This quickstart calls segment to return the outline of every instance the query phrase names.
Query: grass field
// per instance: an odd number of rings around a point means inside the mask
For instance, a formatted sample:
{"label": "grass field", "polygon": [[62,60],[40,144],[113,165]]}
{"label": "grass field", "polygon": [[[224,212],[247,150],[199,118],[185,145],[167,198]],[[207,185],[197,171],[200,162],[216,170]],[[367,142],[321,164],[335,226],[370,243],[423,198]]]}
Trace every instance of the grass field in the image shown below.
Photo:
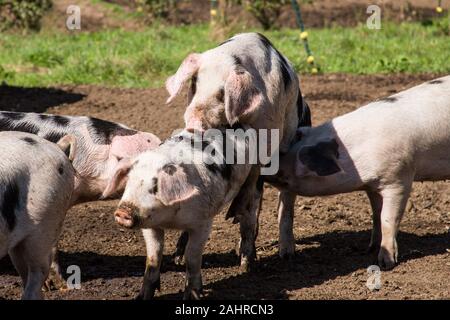
{"label": "grass field", "polygon": [[[140,32],[117,30],[109,30],[92,33],[57,34],[43,33],[26,35],[12,34],[0,34],[0,80],[12,85],[29,86],[42,86],[56,84],[95,84],[126,87],[159,87],[167,76],[175,71],[182,60],[189,52],[206,50],[217,45],[218,41],[211,36],[208,25],[192,25],[184,27],[155,26]],[[406,23],[400,24],[384,23],[381,30],[370,30],[364,25],[354,28],[340,28],[309,30],[310,43],[322,72],[339,72],[364,74],[394,72],[418,73],[423,72],[450,73],[450,44],[448,32],[448,22],[443,20],[425,26],[418,23]],[[284,54],[292,61],[299,72],[307,72],[306,55],[296,30],[284,29],[265,33]]]}

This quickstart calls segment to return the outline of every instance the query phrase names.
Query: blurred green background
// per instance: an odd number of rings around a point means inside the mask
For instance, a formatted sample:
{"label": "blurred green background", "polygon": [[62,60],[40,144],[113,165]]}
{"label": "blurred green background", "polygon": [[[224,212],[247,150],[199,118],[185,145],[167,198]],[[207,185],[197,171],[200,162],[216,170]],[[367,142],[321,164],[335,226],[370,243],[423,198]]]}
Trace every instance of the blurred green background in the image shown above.
{"label": "blurred green background", "polygon": [[[0,0],[0,81],[11,85],[28,86],[45,86],[57,84],[94,84],[127,87],[160,87],[166,77],[175,71],[182,60],[190,52],[208,50],[235,33],[251,31],[262,32],[290,59],[299,73],[307,73],[316,68],[323,73],[353,73],[362,74],[385,73],[450,73],[450,37],[448,8],[436,1],[384,1],[381,10],[381,30],[370,29],[366,26],[368,1],[356,0],[335,1],[319,0],[298,1],[314,58],[315,64],[308,63],[291,1],[250,1],[226,0],[211,4],[211,1],[111,0],[107,1],[97,0],[67,1],[63,0],[15,1]],[[68,30],[65,24],[69,15],[65,12],[69,4],[79,5],[81,12],[81,30]]]}

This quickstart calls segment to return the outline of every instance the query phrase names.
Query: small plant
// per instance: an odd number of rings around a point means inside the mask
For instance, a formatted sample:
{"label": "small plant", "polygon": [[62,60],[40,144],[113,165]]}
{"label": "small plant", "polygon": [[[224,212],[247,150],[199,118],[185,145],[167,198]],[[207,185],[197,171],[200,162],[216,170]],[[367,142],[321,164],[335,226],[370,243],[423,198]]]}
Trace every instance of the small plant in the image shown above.
{"label": "small plant", "polygon": [[169,15],[170,11],[175,9],[176,7],[177,0],[135,0],[136,2],[138,12],[143,12],[149,16],[150,20],[165,18]]}
{"label": "small plant", "polygon": [[5,70],[0,64],[0,85],[2,85],[7,82],[14,79],[15,74],[13,71],[9,71]]}
{"label": "small plant", "polygon": [[40,22],[45,12],[52,7],[52,0],[0,0],[0,30],[3,30],[11,28],[16,28],[26,30],[39,30],[41,26]]}
{"label": "small plant", "polygon": [[255,17],[265,30],[267,30],[273,27],[281,11],[282,7],[286,4],[288,0],[243,0],[243,4],[246,10],[248,11]]}

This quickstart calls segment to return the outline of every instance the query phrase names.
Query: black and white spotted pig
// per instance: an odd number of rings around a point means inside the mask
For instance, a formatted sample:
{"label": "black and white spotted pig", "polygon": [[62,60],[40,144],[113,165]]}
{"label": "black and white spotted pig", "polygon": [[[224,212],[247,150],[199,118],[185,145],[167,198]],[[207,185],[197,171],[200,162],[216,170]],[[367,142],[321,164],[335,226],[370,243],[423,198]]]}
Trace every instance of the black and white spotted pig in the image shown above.
{"label": "black and white spotted pig", "polygon": [[[251,170],[252,164],[228,164],[226,152],[232,148],[225,149],[222,142],[184,131],[180,134],[173,137],[154,150],[144,153],[117,172],[105,193],[114,193],[117,186],[122,184],[122,180],[128,173],[128,180],[125,191],[115,215],[117,223],[129,228],[142,228],[147,250],[147,260],[144,281],[139,297],[145,299],[151,299],[160,282],[160,267],[162,258],[165,229],[176,229],[186,231],[189,237],[185,251],[186,275],[186,288],[184,297],[187,299],[198,298],[202,287],[201,270],[202,253],[209,235],[214,216],[231,203]],[[246,142],[238,138],[233,152],[247,152]],[[227,135],[224,140],[227,148],[232,138]],[[241,239],[253,244],[254,238]]]}
{"label": "black and white spotted pig", "polygon": [[[74,153],[73,165],[76,171],[74,194],[72,200],[74,204],[101,199],[108,182],[117,168],[121,166],[131,158],[144,151],[153,149],[160,144],[159,138],[152,134],[131,129],[121,124],[84,116],[66,116],[43,114],[0,111],[0,131],[20,131],[35,134],[51,142],[56,142],[64,136],[70,134],[76,139],[76,149]],[[55,249],[55,259],[52,266],[52,285],[59,287],[65,285],[60,274]],[[118,186],[116,194],[111,194],[112,198],[119,197],[125,186]]]}
{"label": "black and white spotted pig", "polygon": [[[62,137],[69,134],[76,138],[76,150],[73,165],[77,172],[74,195],[73,200],[74,204],[89,201],[100,200],[108,182],[116,168],[128,159],[142,152],[153,149],[160,144],[159,138],[152,134],[131,129],[123,125],[95,118],[82,116],[66,116],[31,113],[10,112],[2,111],[0,115],[0,131],[19,131],[32,133],[52,142],[56,142]],[[119,188],[116,197],[120,197],[120,193],[124,190]]]}
{"label": "black and white spotted pig", "polygon": [[[409,195],[414,181],[434,181],[450,179],[450,75],[420,85],[372,103],[313,128],[302,128],[298,130],[300,140],[293,145],[288,153],[280,157],[280,170],[276,176],[266,176],[266,180],[283,190],[288,191],[304,196],[319,196],[350,192],[361,190],[366,191],[373,211],[373,228],[370,249],[378,251],[378,260],[381,267],[392,268],[397,261],[398,253],[396,237]],[[280,207],[280,216],[285,220],[279,232],[288,234],[284,239],[293,239],[292,226],[294,206],[289,207]]]}
{"label": "black and white spotted pig", "polygon": [[[14,266],[22,278],[24,290],[22,299],[42,299],[42,294],[41,290],[49,272],[52,256],[52,250],[58,239],[66,213],[71,204],[74,187],[74,178],[75,172],[66,154],[55,144],[31,134],[20,132],[0,132],[0,149],[2,153],[0,160],[0,258],[9,253]],[[64,139],[59,143],[61,148],[66,149],[73,154],[73,140],[70,144]]]}

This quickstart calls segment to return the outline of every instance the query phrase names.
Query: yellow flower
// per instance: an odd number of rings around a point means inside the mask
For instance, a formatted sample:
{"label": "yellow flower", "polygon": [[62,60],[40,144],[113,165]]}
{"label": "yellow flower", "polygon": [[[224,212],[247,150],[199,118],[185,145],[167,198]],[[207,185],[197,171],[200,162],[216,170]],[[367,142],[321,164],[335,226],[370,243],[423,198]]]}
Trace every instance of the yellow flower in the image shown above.
{"label": "yellow flower", "polygon": [[213,16],[216,16],[217,14],[217,10],[215,9],[211,9],[210,13],[212,17]]}
{"label": "yellow flower", "polygon": [[312,68],[311,71],[311,73],[316,74],[318,73],[318,69],[316,68]]}
{"label": "yellow flower", "polygon": [[307,62],[310,64],[314,63],[314,58],[312,55],[307,57]]}
{"label": "yellow flower", "polygon": [[443,8],[439,6],[437,7],[436,8],[436,12],[438,13],[442,13],[443,12]]}
{"label": "yellow flower", "polygon": [[137,8],[137,12],[142,12],[143,10],[144,9],[140,6],[138,7]]}
{"label": "yellow flower", "polygon": [[304,31],[300,33],[300,37],[303,41],[304,40],[308,38],[308,32]]}

